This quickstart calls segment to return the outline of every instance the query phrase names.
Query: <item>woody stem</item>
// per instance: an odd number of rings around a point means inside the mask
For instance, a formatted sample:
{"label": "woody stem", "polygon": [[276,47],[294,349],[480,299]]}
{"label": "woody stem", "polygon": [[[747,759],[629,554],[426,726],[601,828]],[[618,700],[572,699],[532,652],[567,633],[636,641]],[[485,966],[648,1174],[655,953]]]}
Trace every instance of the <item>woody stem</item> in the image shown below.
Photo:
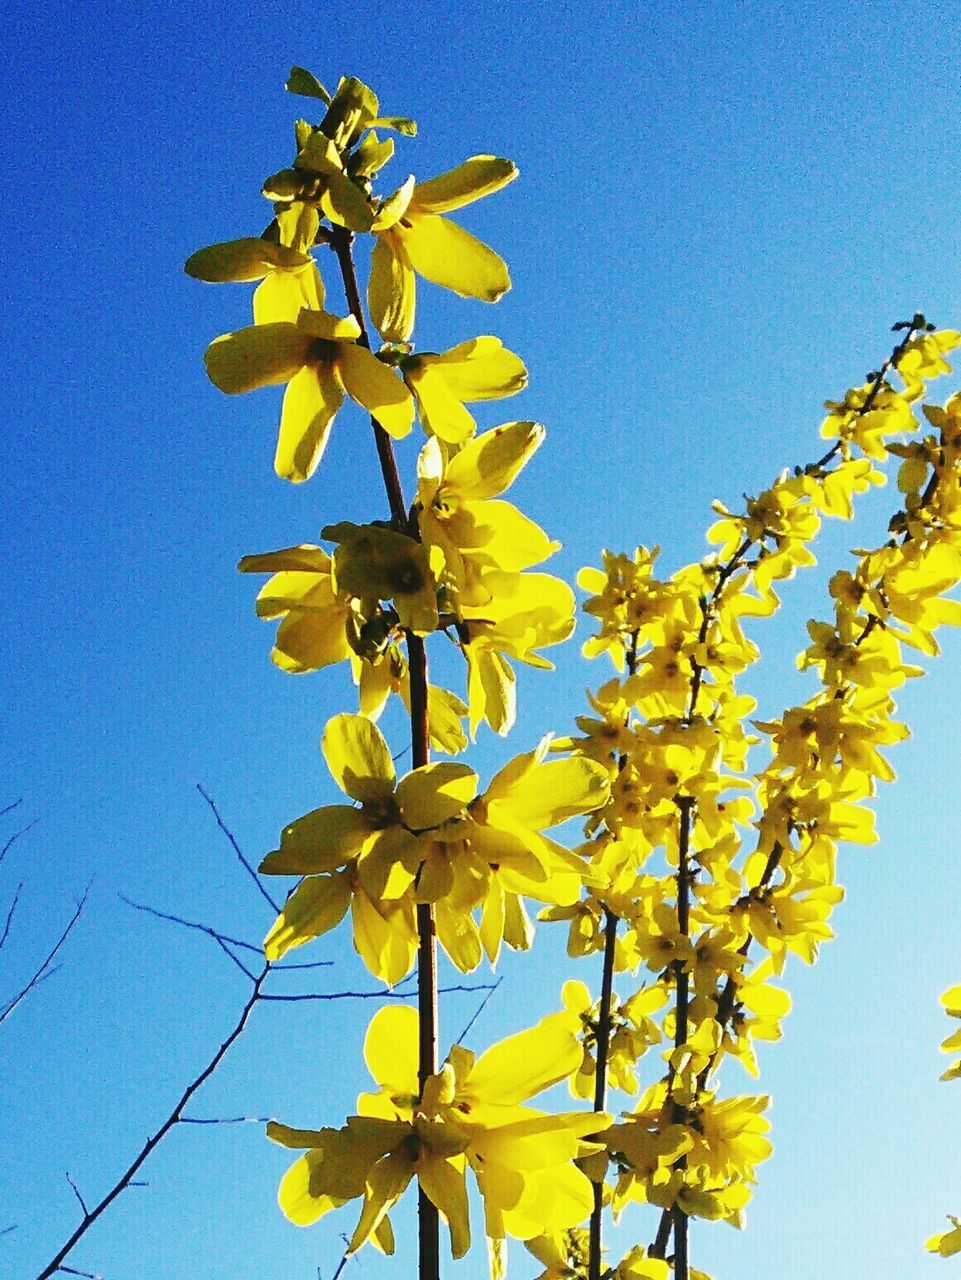
{"label": "woody stem", "polygon": [[[436,934],[433,910],[430,904],[420,903],[416,909],[418,944],[419,1085],[422,1094],[427,1079],[437,1071],[438,1014]],[[430,746],[427,702],[428,680],[426,649],[423,637],[407,633],[410,692],[412,764],[415,769],[430,763]],[[351,248],[354,235],[346,229],[335,226],[330,230],[330,243],[339,263],[348,306],[360,328],[358,344],[370,350],[370,345]],[[418,1208],[418,1280],[440,1280],[439,1241],[439,1215],[436,1207],[420,1188]],[[410,523],[391,440],[373,416],[371,424],[392,518],[400,530],[410,533]]]}

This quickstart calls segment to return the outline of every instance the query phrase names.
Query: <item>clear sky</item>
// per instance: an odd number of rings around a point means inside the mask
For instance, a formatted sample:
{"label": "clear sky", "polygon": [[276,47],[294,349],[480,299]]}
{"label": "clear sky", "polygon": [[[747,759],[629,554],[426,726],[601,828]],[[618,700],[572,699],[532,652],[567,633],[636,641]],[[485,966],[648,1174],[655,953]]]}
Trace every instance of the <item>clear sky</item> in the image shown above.
{"label": "clear sky", "polygon": [[[479,151],[511,156],[522,179],[462,218],[510,262],[515,289],[494,310],[423,288],[419,342],[430,349],[492,330],[527,360],[532,384],[521,398],[478,415],[485,426],[516,416],[544,421],[548,442],[514,490],[519,504],[565,543],[552,570],[570,577],[607,547],[661,544],[669,569],[701,554],[711,499],[755,491],[814,450],[822,403],[876,368],[890,347],[890,325],[920,308],[940,326],[961,326],[958,157],[961,152],[961,76],[956,18],[891,3],[454,3],[92,3],[24,2],[4,8],[0,236],[5,281],[0,489],[1,805],[23,798],[0,838],[35,820],[0,865],[0,920],[23,882],[10,939],[0,954],[0,1000],[31,972],[91,881],[89,902],[56,974],[0,1027],[0,1231],[0,1277],[31,1280],[73,1227],[78,1210],[64,1171],[95,1201],[228,1030],[246,985],[212,943],[131,911],[118,893],[258,941],[271,918],[194,788],[202,782],[253,861],[273,846],[282,823],[335,796],[316,746],[326,717],[351,705],[342,671],[287,678],[268,663],[271,629],[252,615],[256,584],[234,572],[240,555],[315,539],[324,523],[384,515],[366,421],[345,411],[317,478],[295,489],[272,476],[277,395],[224,398],[206,382],[201,354],[212,337],[248,322],[245,287],[202,287],[181,272],[188,253],[211,242],[259,232],[269,215],[259,184],[292,156],[291,122],[304,107],[282,91],[290,63],[307,65],[327,84],[348,73],[372,83],[386,112],[415,116],[422,130],[387,172],[428,177]],[[764,1052],[761,1087],[773,1093],[775,1155],[762,1169],[747,1233],[697,1226],[693,1259],[722,1280],[804,1280],[812,1275],[908,1280],[952,1272],[921,1245],[961,1203],[960,1086],[939,1085],[940,991],[961,980],[957,854],[961,642],[948,636],[944,659],[902,699],[916,737],[895,753],[901,781],[879,799],[881,846],[844,857],[838,935],[814,971],[790,974],[795,1003],[782,1043]],[[330,1280],[351,1211],[302,1233],[282,1219],[273,1196],[287,1158],[252,1125],[177,1130],[69,1262],[111,1280]],[[305,1127],[340,1123],[365,1079],[358,1049],[371,1003],[264,1007],[192,1114],[274,1116]],[[475,1049],[553,1008],[563,966],[561,939],[541,927],[539,960],[503,963],[504,982],[470,1035]],[[607,671],[582,663],[575,642],[558,652],[559,673],[524,680],[513,752],[567,726]],[[810,580],[777,626],[757,636],[772,662],[752,687],[772,714],[789,698],[805,615],[823,611],[823,580]],[[317,990],[372,989],[341,931],[302,955],[334,964],[303,977]],[[409,1254],[390,1264],[366,1252],[347,1271],[358,1279],[410,1275]],[[443,1008],[450,1036],[471,1017],[480,996],[461,993]],[[890,493],[871,505],[857,544],[880,539]],[[485,774],[507,750],[486,736],[472,759]],[[481,1251],[445,1274],[480,1280]],[[638,1213],[622,1238],[650,1239],[651,1219]],[[836,563],[850,539],[844,529],[824,553]],[[410,478],[415,445],[399,450]],[[520,1255],[512,1274],[536,1272]]]}

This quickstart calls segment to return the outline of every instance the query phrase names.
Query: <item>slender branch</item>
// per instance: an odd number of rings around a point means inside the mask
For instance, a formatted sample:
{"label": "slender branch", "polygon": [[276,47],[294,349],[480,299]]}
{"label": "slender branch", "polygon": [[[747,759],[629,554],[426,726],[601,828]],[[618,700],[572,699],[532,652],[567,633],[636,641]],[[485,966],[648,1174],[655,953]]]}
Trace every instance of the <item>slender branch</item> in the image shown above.
{"label": "slender branch", "polygon": [[87,1214],[88,1208],[76,1184],[67,1171],[65,1177],[73,1192],[80,1206],[82,1213]]}
{"label": "slender branch", "polygon": [[[607,1071],[611,1037],[614,965],[619,917],[605,906],[604,952],[602,966],[602,978],[596,1037],[596,1047],[594,1113],[605,1111],[606,1099]],[[588,1280],[600,1280],[603,1249],[602,1238],[603,1220],[604,1178],[593,1184],[593,1205],[589,1227]],[[626,652],[626,663],[629,678],[636,674],[640,630],[633,630]],[[619,776],[628,765],[628,755],[623,752],[618,755],[617,770]],[[628,711],[624,724],[629,727],[631,715]]]}
{"label": "slender branch", "polygon": [[[35,819],[9,836],[0,850],[0,863],[2,863],[8,852],[15,842],[32,829],[40,819]],[[12,805],[5,810],[0,812],[0,816],[16,806]]]}
{"label": "slender branch", "polygon": [[50,966],[66,941],[80,917],[85,905],[89,890],[89,884],[80,899],[72,916],[63,930],[54,946],[26,984],[0,1011],[0,1024],[2,1024],[35,987],[54,971]]}
{"label": "slender branch", "polygon": [[[594,1112],[603,1112],[605,1108],[607,1069],[611,1035],[614,960],[619,919],[610,909],[605,909],[604,951],[601,992],[596,1042],[596,1054]],[[602,1261],[602,1239],[604,1192],[604,1178],[593,1183],[593,1205],[589,1228],[589,1261],[588,1280],[600,1280]]]}
{"label": "slender branch", "polygon": [[242,851],[234,835],[224,822],[216,804],[201,784],[197,783],[196,788],[211,809],[218,826],[230,843],[239,860],[261,894],[276,914],[280,914],[281,908],[269,893],[257,872]]}
{"label": "slender branch", "polygon": [[[495,983],[487,985],[487,994],[483,997],[474,1013],[454,1043],[462,1044],[475,1023],[492,997],[503,981],[501,976]],[[439,994],[448,992],[456,988],[445,987],[439,989]]]}
{"label": "slender branch", "polygon": [[0,810],[0,818],[13,811],[22,804],[22,797],[17,799],[17,800],[6,805]]}
{"label": "slender branch", "polygon": [[265,965],[261,973],[255,978],[251,992],[234,1027],[204,1068],[187,1087],[165,1121],[145,1143],[133,1161],[104,1197],[91,1209],[84,1214],[80,1223],[47,1265],[38,1275],[36,1280],[48,1280],[59,1271],[70,1270],[62,1265],[75,1246],[113,1201],[132,1183],[137,1173],[155,1148],[172,1128],[181,1121],[183,1111],[196,1093],[215,1071],[230,1048],[242,1033],[255,1006],[261,998],[261,988],[269,973],[269,966]]}
{"label": "slender branch", "polygon": [[0,949],[1,951],[8,938],[21,893],[23,888],[22,881],[18,886],[8,910],[2,934],[0,934]]}
{"label": "slender branch", "polygon": [[[432,906],[428,903],[417,903],[418,947],[419,1083],[422,1092],[428,1078],[437,1068],[438,1010],[436,928]],[[423,637],[407,632],[407,642],[410,684],[410,704],[413,768],[429,764],[428,687],[426,649]],[[390,438],[377,421],[370,417],[390,511],[397,527],[417,537],[414,516],[409,516]],[[360,328],[358,343],[370,350],[370,343],[352,253],[353,235],[345,228],[333,226],[328,237],[339,264],[348,305]],[[439,1280],[439,1211],[419,1187],[419,1280]]]}

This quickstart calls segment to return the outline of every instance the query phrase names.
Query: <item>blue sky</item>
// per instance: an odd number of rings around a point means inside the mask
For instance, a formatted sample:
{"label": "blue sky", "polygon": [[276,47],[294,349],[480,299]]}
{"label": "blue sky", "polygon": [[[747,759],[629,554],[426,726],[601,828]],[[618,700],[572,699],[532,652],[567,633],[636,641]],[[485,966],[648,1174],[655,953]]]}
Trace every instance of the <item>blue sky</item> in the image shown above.
{"label": "blue sky", "polygon": [[[514,490],[518,503],[565,543],[552,570],[570,578],[602,549],[660,543],[669,568],[701,554],[711,499],[761,489],[781,467],[812,457],[823,400],[859,380],[887,354],[890,325],[920,308],[939,325],[959,325],[961,96],[956,23],[891,4],[500,4],[291,4],[37,5],[4,12],[0,232],[7,300],[0,313],[4,370],[0,443],[3,804],[23,797],[0,837],[36,819],[0,867],[0,913],[24,883],[13,932],[0,957],[0,998],[29,973],[92,880],[89,904],[55,975],[0,1028],[0,1230],[0,1276],[33,1277],[73,1226],[77,1209],[64,1172],[94,1201],[227,1031],[245,986],[214,945],[129,910],[118,893],[258,940],[270,919],[194,787],[202,782],[253,861],[274,845],[281,824],[334,796],[316,745],[325,719],[351,699],[341,671],[292,680],[269,665],[270,628],[253,618],[254,584],[233,569],[242,554],[315,539],[324,523],[383,514],[365,420],[345,411],[318,476],[296,489],[272,476],[277,395],[224,398],[206,381],[201,354],[212,337],[247,322],[246,289],[202,287],[182,274],[183,259],[200,245],[259,231],[268,216],[259,183],[289,159],[298,103],[281,88],[291,62],[308,66],[327,84],[348,73],[371,82],[387,112],[414,115],[422,129],[387,173],[428,177],[479,151],[511,156],[522,179],[462,218],[509,261],[515,288],[494,310],[424,288],[418,341],[429,349],[492,330],[527,360],[532,385],[517,401],[478,414],[484,426],[515,415],[545,422],[549,440]],[[902,708],[916,736],[895,755],[901,781],[878,799],[882,845],[844,858],[837,939],[813,971],[792,973],[795,1006],[783,1042],[764,1053],[761,1087],[773,1094],[775,1156],[763,1169],[746,1233],[698,1227],[693,1258],[720,1279],[848,1273],[897,1280],[948,1273],[920,1244],[961,1201],[957,1086],[939,1085],[940,991],[961,979],[956,846],[961,644],[951,636],[932,676],[906,691]],[[177,1131],[70,1262],[112,1280],[311,1280],[333,1274],[349,1213],[306,1233],[288,1225],[273,1204],[285,1158],[254,1125]],[[338,1123],[364,1082],[359,1050],[369,1004],[265,1007],[193,1113],[277,1117],[309,1126]],[[574,642],[558,653],[559,672],[522,683],[520,724],[508,748],[483,736],[473,759],[482,773],[582,711],[582,688],[608,675],[581,662]],[[504,982],[472,1032],[476,1048],[554,1007],[562,941],[542,927],[535,961],[504,962]],[[771,663],[752,688],[768,712],[781,709],[808,614],[823,610],[823,576],[792,587],[783,619],[758,638]],[[371,988],[340,932],[315,946],[317,989]],[[879,540],[892,494],[873,501],[856,544]],[[444,1007],[451,1033],[469,1019],[480,996],[461,993]],[[347,1274],[388,1277],[410,1271],[363,1254]],[[824,564],[836,563],[852,540],[847,529],[827,539]],[[446,1274],[482,1277],[481,1253]],[[410,477],[415,445],[399,454]]]}

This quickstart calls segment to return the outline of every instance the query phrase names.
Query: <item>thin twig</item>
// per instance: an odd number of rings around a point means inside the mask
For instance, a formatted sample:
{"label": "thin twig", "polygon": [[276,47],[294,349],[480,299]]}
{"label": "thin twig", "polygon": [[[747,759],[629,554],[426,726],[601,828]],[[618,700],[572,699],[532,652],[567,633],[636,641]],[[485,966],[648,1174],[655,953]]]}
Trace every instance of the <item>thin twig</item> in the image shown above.
{"label": "thin twig", "polygon": [[240,848],[236,838],[224,822],[214,801],[201,784],[196,783],[197,789],[212,811],[218,826],[227,838],[241,863],[253,881],[260,893],[272,908],[276,914],[280,914],[281,908],[274,900],[262,882],[260,877]]}
{"label": "thin twig", "polygon": [[81,1210],[85,1215],[88,1211],[87,1206],[76,1184],[68,1172],[65,1172],[65,1177],[79,1203]]}
{"label": "thin twig", "polygon": [[151,1153],[173,1127],[181,1121],[184,1110],[194,1095],[214,1072],[232,1045],[242,1033],[254,1007],[261,998],[261,988],[269,973],[269,965],[265,966],[254,982],[253,988],[234,1027],[205,1067],[188,1086],[164,1122],[145,1143],[132,1163],[95,1207],[84,1214],[82,1221],[46,1267],[37,1275],[37,1280],[48,1280],[59,1271],[70,1270],[62,1265],[64,1260],[83,1236],[115,1199],[133,1183],[134,1177]]}
{"label": "thin twig", "polygon": [[203,1125],[261,1124],[268,1124],[271,1117],[251,1117],[247,1116],[233,1117],[201,1117],[181,1116],[180,1123],[184,1124]]}
{"label": "thin twig", "polygon": [[0,1025],[38,984],[54,971],[49,968],[75,926],[83,910],[89,891],[89,884],[78,903],[74,913],[47,957],[22,989],[0,1011]]}
{"label": "thin twig", "polygon": [[[32,829],[40,819],[35,819],[9,836],[0,850],[0,863],[2,863],[9,850],[15,842]],[[15,807],[11,805],[5,812],[9,812],[9,808]]]}
{"label": "thin twig", "polygon": [[[494,983],[486,986],[487,994],[483,997],[474,1013],[454,1043],[462,1044],[473,1026],[496,991],[503,981],[503,976]],[[452,990],[466,988],[450,988],[446,987],[440,989],[439,994],[446,993]],[[478,986],[475,990],[486,988]]]}
{"label": "thin twig", "polygon": [[2,934],[0,934],[0,949],[2,949],[7,940],[23,886],[23,881],[18,886],[8,911]]}
{"label": "thin twig", "polygon": [[22,802],[22,797],[4,807],[5,808],[0,809],[0,818],[16,809]]}

